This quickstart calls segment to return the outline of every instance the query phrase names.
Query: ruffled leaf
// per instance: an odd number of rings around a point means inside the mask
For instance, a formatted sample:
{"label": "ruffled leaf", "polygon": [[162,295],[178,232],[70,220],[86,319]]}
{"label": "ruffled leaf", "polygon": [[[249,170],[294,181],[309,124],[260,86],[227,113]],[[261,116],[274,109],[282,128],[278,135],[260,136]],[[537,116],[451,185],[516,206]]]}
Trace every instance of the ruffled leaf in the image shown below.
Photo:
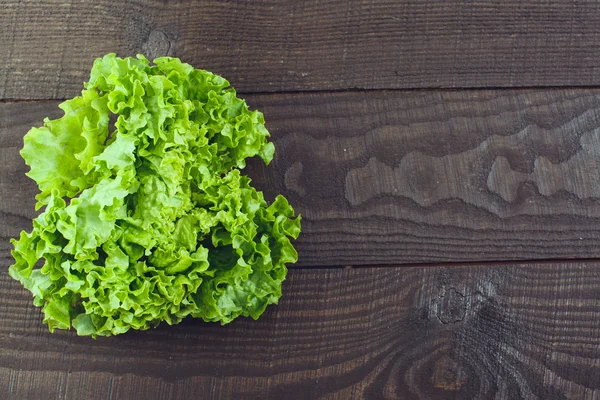
{"label": "ruffled leaf", "polygon": [[240,171],[248,157],[259,156],[267,163],[273,158],[274,145],[269,142],[262,113],[250,110],[223,78],[168,57],[156,59],[152,66],[144,56],[122,59],[110,54],[95,61],[83,94],[60,105],[66,115],[56,120],[45,120],[43,127],[31,129],[24,139],[23,157],[31,169],[28,174],[39,186],[38,207],[45,206],[44,210],[33,222],[32,233],[22,232],[18,240],[12,240],[15,263],[9,268],[10,275],[21,282],[34,295],[34,304],[41,307],[50,330],[76,328],[78,335],[105,336],[120,334],[132,329],[147,329],[162,323],[175,324],[188,316],[226,324],[239,316],[258,318],[269,304],[277,303],[287,271],[286,264],[297,261],[297,254],[290,241],[300,233],[300,218],[281,195],[270,206]]}

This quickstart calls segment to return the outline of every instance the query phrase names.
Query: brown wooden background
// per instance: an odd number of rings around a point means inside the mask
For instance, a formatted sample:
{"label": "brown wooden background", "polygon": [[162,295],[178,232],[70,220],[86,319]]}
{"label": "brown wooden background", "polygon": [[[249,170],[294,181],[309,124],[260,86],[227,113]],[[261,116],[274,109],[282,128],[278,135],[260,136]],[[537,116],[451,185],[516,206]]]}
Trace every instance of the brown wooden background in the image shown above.
{"label": "brown wooden background", "polygon": [[[600,1],[529,0],[231,1],[0,0],[0,399],[380,399],[600,399]],[[247,171],[269,198],[282,192],[304,217],[303,233],[297,244],[301,260],[290,272],[279,307],[271,307],[259,321],[239,320],[225,327],[188,320],[177,326],[95,340],[77,337],[73,332],[48,333],[29,294],[5,274],[11,260],[9,238],[30,227],[36,190],[18,153],[26,130],[60,114],[56,104],[79,93],[94,59],[111,51],[125,57],[142,51],[150,58],[169,54],[227,77],[253,108],[263,111],[277,147],[276,160],[269,168],[253,161]]]}

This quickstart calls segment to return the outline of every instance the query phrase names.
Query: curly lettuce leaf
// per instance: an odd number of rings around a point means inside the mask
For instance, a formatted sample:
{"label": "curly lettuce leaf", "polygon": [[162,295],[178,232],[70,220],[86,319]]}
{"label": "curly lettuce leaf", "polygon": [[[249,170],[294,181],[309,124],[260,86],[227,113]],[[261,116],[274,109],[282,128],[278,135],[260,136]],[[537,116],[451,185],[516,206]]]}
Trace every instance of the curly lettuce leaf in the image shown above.
{"label": "curly lettuce leaf", "polygon": [[241,172],[247,157],[259,156],[268,164],[273,157],[274,147],[270,141],[262,113],[250,110],[223,78],[168,57],[156,59],[153,66],[145,57],[123,58],[110,54],[95,61],[82,95],[61,104],[64,116],[55,120],[44,120],[44,127],[31,129],[25,136],[22,155],[30,169],[28,174],[38,185],[37,207],[46,207],[33,222],[33,229],[12,240],[14,262],[8,273],[34,294],[34,305],[41,307],[50,330],[75,328],[79,335],[106,336],[120,334],[132,329],[148,329],[162,323],[175,324],[188,316],[225,324],[240,316],[258,318],[269,304],[276,304],[281,296],[281,287],[287,272],[286,264],[296,262],[297,254],[290,240],[297,238],[300,232],[300,220],[284,197],[278,196],[270,206]]}

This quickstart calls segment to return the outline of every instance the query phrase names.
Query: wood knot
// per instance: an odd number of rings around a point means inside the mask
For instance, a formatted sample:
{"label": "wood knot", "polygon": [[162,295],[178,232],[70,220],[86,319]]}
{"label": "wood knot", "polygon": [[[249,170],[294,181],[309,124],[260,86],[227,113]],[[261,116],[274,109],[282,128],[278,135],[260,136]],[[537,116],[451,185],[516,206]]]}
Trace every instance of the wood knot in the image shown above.
{"label": "wood knot", "polygon": [[433,387],[447,391],[459,391],[463,385],[467,382],[467,372],[458,364],[453,360],[444,356],[436,361],[433,369],[433,373],[430,380]]}
{"label": "wood knot", "polygon": [[465,316],[468,304],[468,300],[466,296],[458,291],[454,288],[450,288],[440,295],[438,303],[437,312],[438,319],[444,324],[455,323],[463,320]]}
{"label": "wood knot", "polygon": [[145,55],[150,61],[156,58],[170,55],[171,46],[171,42],[166,34],[160,30],[156,29],[151,31],[146,41],[143,45],[142,48]]}

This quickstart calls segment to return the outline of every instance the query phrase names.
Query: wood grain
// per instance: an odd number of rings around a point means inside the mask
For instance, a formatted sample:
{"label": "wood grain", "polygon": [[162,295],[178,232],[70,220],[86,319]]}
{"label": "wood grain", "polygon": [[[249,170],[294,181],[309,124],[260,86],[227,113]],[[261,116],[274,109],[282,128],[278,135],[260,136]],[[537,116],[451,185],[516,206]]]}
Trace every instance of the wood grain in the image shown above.
{"label": "wood grain", "polygon": [[82,399],[86,398],[139,399],[179,398],[344,399],[594,399],[600,396],[600,291],[600,263],[577,263],[573,264],[507,265],[492,267],[440,267],[325,269],[292,269],[279,307],[271,307],[259,321],[239,320],[225,327],[189,319],[179,325],[95,340],[77,337],[73,332],[48,333],[41,323],[40,312],[30,304],[30,296],[3,272],[0,277],[0,396],[4,399]]}
{"label": "wood grain", "polygon": [[295,1],[183,1],[51,0],[40,2],[0,1],[0,53],[3,59],[0,69],[0,99],[64,99],[78,94],[94,59],[111,51],[129,57],[141,52],[151,57],[173,55],[193,64],[226,76],[241,92],[296,91],[359,88],[503,87],[526,86],[599,85],[600,21],[599,2],[592,0],[574,1],[552,0],[541,1],[495,0],[484,1],[448,0]]}
{"label": "wood grain", "polygon": [[[578,258],[600,258],[597,238],[600,233],[600,90],[525,90],[339,93],[257,95],[247,96],[250,105],[263,111],[277,147],[276,160],[268,168],[254,159],[246,171],[271,200],[278,193],[284,194],[304,217],[303,233],[297,243],[300,254],[300,266],[342,265]],[[24,134],[30,126],[39,125],[44,116],[56,117],[61,114],[56,102],[0,103],[0,237],[0,263],[8,265],[7,239],[30,227],[36,187],[24,174],[27,169],[18,153]]]}

